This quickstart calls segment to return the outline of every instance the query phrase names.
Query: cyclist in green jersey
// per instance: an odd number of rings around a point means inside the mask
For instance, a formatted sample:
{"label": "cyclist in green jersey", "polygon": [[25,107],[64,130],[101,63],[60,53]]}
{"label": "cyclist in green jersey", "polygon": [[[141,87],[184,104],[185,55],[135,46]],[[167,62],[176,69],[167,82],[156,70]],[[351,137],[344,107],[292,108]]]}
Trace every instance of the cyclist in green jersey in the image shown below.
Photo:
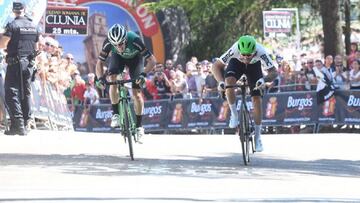
{"label": "cyclist in green jersey", "polygon": [[[105,80],[103,69],[106,60],[110,52],[111,55],[109,67],[108,71],[110,76],[109,77],[110,81],[115,81],[118,74],[122,73],[125,67],[128,67],[131,79],[137,79],[132,85],[132,97],[134,101],[134,108],[136,116],[136,132],[139,139],[144,135],[144,129],[142,126],[142,115],[144,107],[144,102],[140,87],[145,83],[146,74],[153,69],[156,63],[156,59],[154,56],[146,47],[139,36],[135,33],[131,31],[127,31],[122,25],[115,24],[109,29],[107,38],[104,41],[96,66],[96,76],[101,81]],[[119,127],[119,114],[118,110],[119,98],[117,91],[117,87],[111,84],[109,91],[113,114],[111,121],[111,127]],[[146,61],[146,65],[144,69],[144,58]]]}

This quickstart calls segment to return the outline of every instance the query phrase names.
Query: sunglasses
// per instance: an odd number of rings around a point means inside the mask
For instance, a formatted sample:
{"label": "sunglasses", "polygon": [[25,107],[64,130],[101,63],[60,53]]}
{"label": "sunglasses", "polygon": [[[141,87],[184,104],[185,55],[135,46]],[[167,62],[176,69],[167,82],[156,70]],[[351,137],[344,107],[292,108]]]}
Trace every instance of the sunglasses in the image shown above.
{"label": "sunglasses", "polygon": [[68,57],[65,59],[72,60],[73,60],[73,58]]}
{"label": "sunglasses", "polygon": [[253,54],[241,54],[242,56],[249,57],[253,56]]}

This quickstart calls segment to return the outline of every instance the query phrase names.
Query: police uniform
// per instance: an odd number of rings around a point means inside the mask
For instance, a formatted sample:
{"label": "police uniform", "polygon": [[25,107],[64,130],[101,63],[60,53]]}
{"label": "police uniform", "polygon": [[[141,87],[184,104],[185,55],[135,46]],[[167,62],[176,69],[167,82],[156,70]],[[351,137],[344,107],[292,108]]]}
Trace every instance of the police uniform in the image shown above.
{"label": "police uniform", "polygon": [[[30,86],[33,69],[29,61],[31,57],[35,52],[36,44],[39,38],[39,33],[36,27],[28,17],[22,16],[18,16],[11,22],[6,25],[4,36],[9,36],[10,40],[7,46],[7,54],[6,61],[8,65],[5,78],[5,99],[6,105],[11,121],[10,130],[4,133],[8,135],[13,135],[17,134],[22,135],[26,135],[26,131],[25,127],[31,115],[30,108],[30,104],[31,86]],[[19,11],[25,8],[22,3],[14,2],[13,5],[13,11]]]}

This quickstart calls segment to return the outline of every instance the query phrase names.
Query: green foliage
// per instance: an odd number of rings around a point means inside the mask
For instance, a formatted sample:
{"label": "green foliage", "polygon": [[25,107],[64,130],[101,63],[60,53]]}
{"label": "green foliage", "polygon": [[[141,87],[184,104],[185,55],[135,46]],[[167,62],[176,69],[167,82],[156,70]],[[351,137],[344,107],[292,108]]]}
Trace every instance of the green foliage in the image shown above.
{"label": "green foliage", "polygon": [[187,52],[188,57],[195,55],[200,59],[209,59],[215,57],[217,57],[229,48],[233,43],[237,41],[240,36],[244,34],[249,34],[253,35],[257,38],[261,38],[263,36],[262,11],[277,7],[282,8],[300,7],[305,3],[313,3],[318,1],[316,0],[237,0],[159,0],[155,2],[147,3],[147,6],[155,11],[166,8],[172,7],[184,9],[189,20],[191,31],[191,37]]}

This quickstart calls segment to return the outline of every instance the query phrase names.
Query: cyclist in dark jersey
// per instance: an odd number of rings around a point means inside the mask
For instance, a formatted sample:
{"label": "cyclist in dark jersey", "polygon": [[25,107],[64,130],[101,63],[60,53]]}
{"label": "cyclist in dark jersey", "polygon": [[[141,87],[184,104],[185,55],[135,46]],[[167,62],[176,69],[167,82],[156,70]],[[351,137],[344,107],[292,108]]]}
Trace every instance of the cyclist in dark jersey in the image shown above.
{"label": "cyclist in dark jersey", "polygon": [[[122,25],[116,24],[108,30],[108,36],[103,43],[102,50],[100,53],[96,66],[96,76],[101,80],[105,80],[103,70],[105,63],[105,61],[111,52],[109,68],[109,77],[110,81],[116,81],[117,75],[121,74],[126,66],[128,67],[131,79],[137,79],[132,85],[132,94],[134,102],[134,108],[136,116],[136,133],[140,139],[144,134],[144,129],[142,126],[142,115],[144,106],[144,102],[141,91],[141,87],[145,82],[146,73],[152,70],[156,63],[156,59],[152,53],[147,49],[138,35],[131,31],[127,31]],[[113,114],[111,123],[111,127],[118,127],[119,112],[118,111],[119,97],[117,91],[117,87],[111,84],[109,91]],[[144,69],[144,58],[146,61],[146,65]]]}

